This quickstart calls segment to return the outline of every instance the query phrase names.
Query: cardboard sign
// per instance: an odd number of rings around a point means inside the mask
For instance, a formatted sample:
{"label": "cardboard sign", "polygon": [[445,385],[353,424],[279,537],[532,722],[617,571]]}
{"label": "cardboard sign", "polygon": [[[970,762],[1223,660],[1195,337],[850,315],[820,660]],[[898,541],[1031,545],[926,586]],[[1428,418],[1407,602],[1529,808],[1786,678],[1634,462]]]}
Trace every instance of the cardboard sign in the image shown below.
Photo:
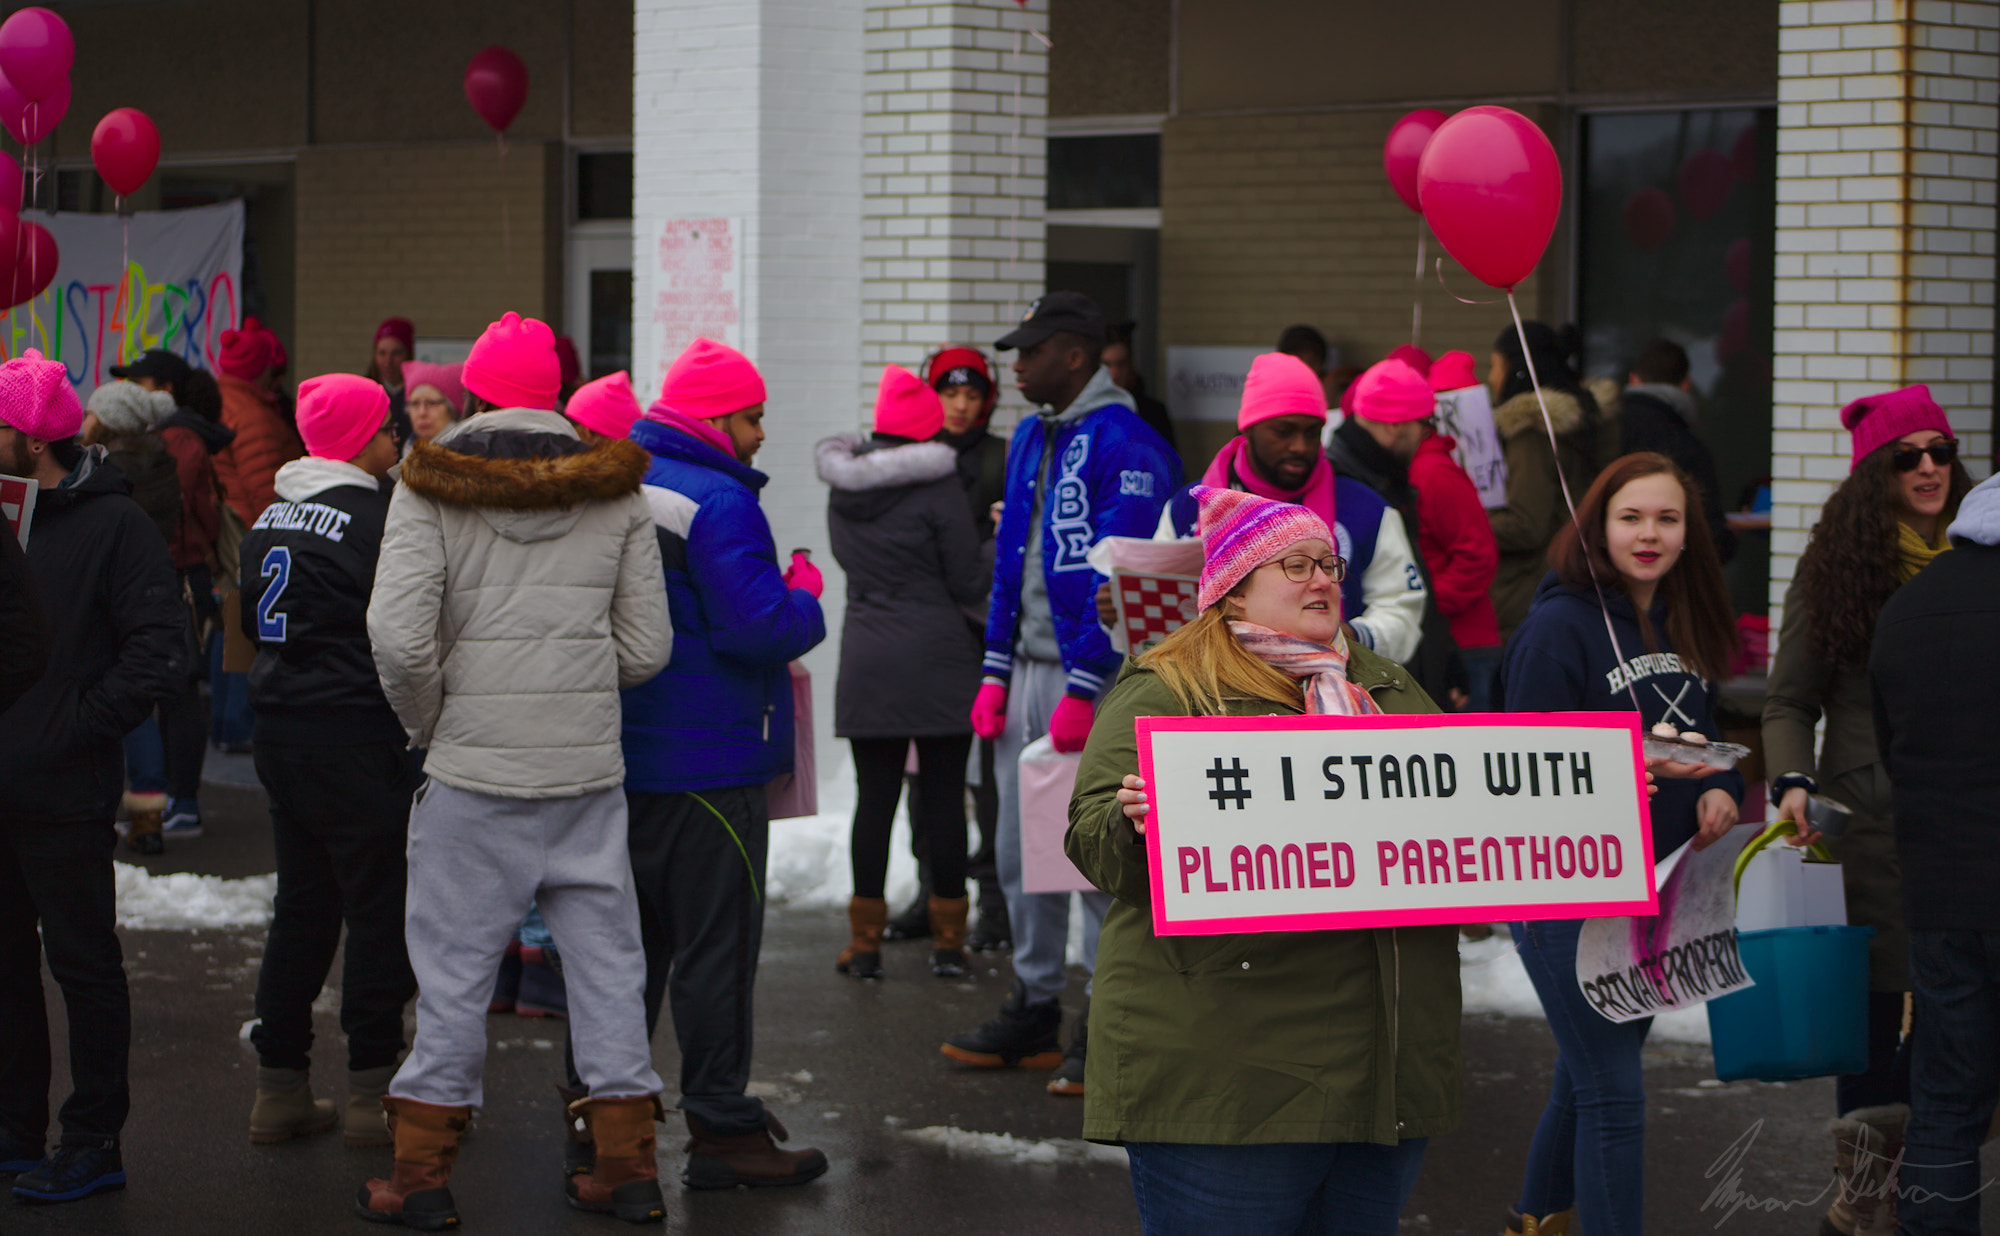
{"label": "cardboard sign", "polygon": [[0,475],[0,516],[4,516],[18,543],[25,551],[28,543],[33,512],[39,487],[38,482],[32,479]]}
{"label": "cardboard sign", "polygon": [[1113,632],[1114,646],[1129,655],[1143,651],[1198,616],[1199,578],[1190,576],[1141,574],[1117,570],[1111,576],[1113,601],[1117,619]]}
{"label": "cardboard sign", "polygon": [[1656,904],[1639,723],[1635,714],[1576,712],[1528,714],[1138,718],[1139,765],[1154,803],[1146,832],[1155,934],[1166,936],[1652,914]]}
{"label": "cardboard sign", "polygon": [[1438,394],[1435,414],[1438,433],[1453,437],[1458,443],[1453,456],[1470,476],[1478,490],[1483,507],[1490,509],[1506,506],[1507,472],[1502,445],[1494,425],[1493,413],[1487,388],[1481,384]]}
{"label": "cardboard sign", "polygon": [[1657,865],[1658,913],[1652,916],[1595,918],[1583,924],[1576,955],[1576,975],[1580,990],[1597,1013],[1614,1022],[1626,1022],[1693,1005],[1754,985],[1738,952],[1734,927],[1733,865],[1742,845],[1758,833],[1757,825],[1743,826],[1698,853],[1685,845]]}

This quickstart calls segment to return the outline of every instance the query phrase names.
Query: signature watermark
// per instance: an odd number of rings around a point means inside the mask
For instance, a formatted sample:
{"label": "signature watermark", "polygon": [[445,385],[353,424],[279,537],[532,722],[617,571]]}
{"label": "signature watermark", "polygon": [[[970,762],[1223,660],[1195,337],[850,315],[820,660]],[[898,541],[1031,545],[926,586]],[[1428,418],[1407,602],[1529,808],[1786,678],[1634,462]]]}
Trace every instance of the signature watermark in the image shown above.
{"label": "signature watermark", "polygon": [[[1813,1195],[1793,1198],[1761,1197],[1743,1188],[1744,1166],[1765,1124],[1758,1118],[1704,1171],[1704,1178],[1716,1182],[1699,1209],[1720,1211],[1713,1227],[1718,1229],[1738,1212],[1773,1213],[1830,1205],[1836,1195],[1852,1204],[1894,1199],[1907,1203],[1930,1200],[1964,1201],[1977,1196],[1997,1183],[1987,1178],[1971,1193],[1954,1196],[1899,1182],[1904,1160],[1900,1147],[1894,1156],[1883,1156],[1860,1147],[1851,1176],[1845,1183],[1837,1175]],[[1968,1163],[1940,1164],[1944,1168],[1963,1168]],[[1977,1160],[1970,1161],[1976,1172]]]}

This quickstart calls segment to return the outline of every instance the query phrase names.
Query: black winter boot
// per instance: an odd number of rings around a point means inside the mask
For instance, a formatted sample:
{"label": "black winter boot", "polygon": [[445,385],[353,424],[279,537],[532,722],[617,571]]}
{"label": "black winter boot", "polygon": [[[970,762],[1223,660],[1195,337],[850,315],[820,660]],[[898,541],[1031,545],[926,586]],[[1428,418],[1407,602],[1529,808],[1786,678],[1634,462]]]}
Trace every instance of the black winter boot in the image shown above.
{"label": "black winter boot", "polygon": [[895,941],[928,938],[931,934],[929,907],[931,896],[931,887],[928,879],[921,879],[915,897],[906,908],[889,919],[883,935],[884,940]]}
{"label": "black winter boot", "polygon": [[1059,1036],[1062,1013],[1056,998],[1029,1004],[1023,982],[1016,978],[1012,992],[997,1017],[977,1029],[948,1040],[941,1047],[942,1054],[961,1063],[988,1068],[1011,1067],[1053,1069],[1063,1060]]}
{"label": "black winter boot", "polygon": [[1051,1075],[1047,1084],[1048,1091],[1054,1095],[1081,1097],[1085,1092],[1085,1069],[1086,1065],[1088,1009],[1087,1004],[1073,1027],[1071,1040],[1059,1066]]}
{"label": "black winter boot", "polygon": [[1012,945],[1011,926],[1004,897],[996,877],[981,877],[978,881],[979,892],[977,913],[973,928],[966,938],[966,948],[972,952],[987,953],[1010,949]]}

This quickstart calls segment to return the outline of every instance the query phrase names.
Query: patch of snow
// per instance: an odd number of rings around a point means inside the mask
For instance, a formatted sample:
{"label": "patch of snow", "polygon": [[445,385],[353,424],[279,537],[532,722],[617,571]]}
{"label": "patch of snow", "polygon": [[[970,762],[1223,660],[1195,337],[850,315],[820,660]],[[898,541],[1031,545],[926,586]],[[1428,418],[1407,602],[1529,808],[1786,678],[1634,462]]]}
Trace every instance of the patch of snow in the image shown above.
{"label": "patch of snow", "polygon": [[[1489,1013],[1510,1016],[1544,1018],[1541,1003],[1517,953],[1512,937],[1504,925],[1496,925],[1494,934],[1484,941],[1460,940],[1462,1002],[1465,1013]],[[1649,1038],[1656,1040],[1703,1045],[1710,1043],[1706,1009],[1700,1005],[1655,1016]]]}
{"label": "patch of snow", "polygon": [[1000,1133],[983,1133],[942,1126],[930,1126],[904,1132],[910,1138],[940,1147],[954,1155],[969,1155],[1035,1165],[1054,1165],[1060,1163],[1087,1163],[1113,1165],[1123,1168],[1128,1166],[1128,1156],[1123,1148],[1070,1139],[1033,1140]]}
{"label": "patch of snow", "polygon": [[180,930],[267,925],[271,917],[276,878],[275,873],[237,879],[182,873],[156,875],[142,867],[121,862],[114,864],[118,925],[130,928]]}

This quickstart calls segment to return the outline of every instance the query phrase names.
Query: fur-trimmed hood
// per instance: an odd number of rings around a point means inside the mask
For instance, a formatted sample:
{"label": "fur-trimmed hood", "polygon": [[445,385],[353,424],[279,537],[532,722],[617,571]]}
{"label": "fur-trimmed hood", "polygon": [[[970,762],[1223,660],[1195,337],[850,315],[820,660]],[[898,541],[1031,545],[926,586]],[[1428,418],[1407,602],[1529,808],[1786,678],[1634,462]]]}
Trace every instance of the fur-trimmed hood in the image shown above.
{"label": "fur-trimmed hood", "polygon": [[[1535,393],[1531,390],[1520,393],[1494,409],[1493,413],[1496,432],[1505,440],[1529,429],[1542,434],[1541,414]],[[1572,433],[1584,427],[1584,411],[1578,400],[1568,392],[1555,388],[1543,387],[1551,424],[1558,435]]]}
{"label": "fur-trimmed hood", "polygon": [[857,435],[837,435],[816,443],[816,467],[819,478],[833,489],[831,508],[846,518],[869,522],[890,509],[907,489],[957,475],[957,451],[938,441],[896,445],[874,442]]}
{"label": "fur-trimmed hood", "polygon": [[506,409],[460,420],[429,443],[414,446],[398,470],[398,480],[414,492],[446,504],[477,508],[499,534],[524,543],[563,536],[575,522],[578,508],[591,501],[605,501],[637,493],[652,459],[645,449],[627,440],[611,440],[592,445],[583,444],[568,421],[556,413],[529,409]]}

